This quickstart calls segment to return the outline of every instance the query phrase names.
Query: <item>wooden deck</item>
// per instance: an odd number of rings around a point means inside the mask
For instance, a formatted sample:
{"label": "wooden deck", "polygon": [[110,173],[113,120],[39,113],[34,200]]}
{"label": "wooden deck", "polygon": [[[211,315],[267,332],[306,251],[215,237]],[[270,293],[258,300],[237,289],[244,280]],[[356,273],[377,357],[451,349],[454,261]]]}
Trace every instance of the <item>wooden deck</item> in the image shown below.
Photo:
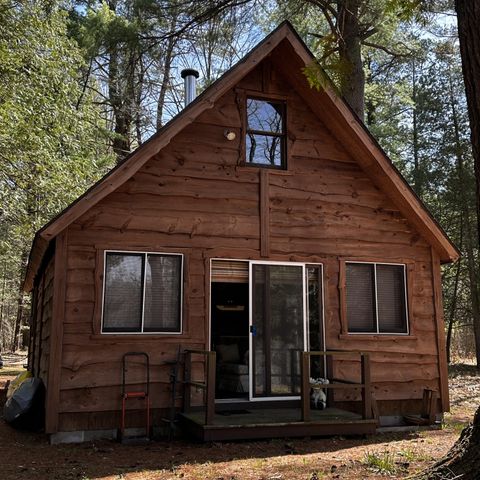
{"label": "wooden deck", "polygon": [[309,421],[300,421],[301,413],[299,408],[255,408],[249,409],[247,404],[245,410],[233,411],[216,411],[211,424],[205,425],[205,411],[194,411],[180,414],[180,425],[184,431],[202,441],[219,441],[284,437],[322,436],[337,435],[352,435],[373,434],[376,430],[376,419],[363,419],[361,415],[335,408],[328,408],[324,410],[312,410]]}
{"label": "wooden deck", "polygon": [[[215,351],[187,350],[185,360],[185,388],[183,410],[180,414],[180,424],[185,432],[192,436],[204,441],[232,440],[283,437],[375,434],[377,423],[372,404],[369,355],[361,352],[302,352],[301,371],[301,386],[300,399],[298,405],[273,405],[269,402],[262,405],[257,402],[246,402],[242,404],[232,404],[228,412],[227,405],[215,405],[216,357]],[[327,408],[323,410],[311,410],[310,357],[319,356],[325,357],[329,374],[330,383],[322,386],[327,396]],[[334,379],[331,370],[331,358],[336,357],[351,356],[352,354],[360,357],[360,378],[358,382]],[[355,389],[361,391],[361,415],[336,408],[333,401],[333,393],[335,389]],[[205,382],[193,381],[191,377],[192,354],[206,356],[206,369]],[[205,408],[191,407],[191,387],[204,390]]]}

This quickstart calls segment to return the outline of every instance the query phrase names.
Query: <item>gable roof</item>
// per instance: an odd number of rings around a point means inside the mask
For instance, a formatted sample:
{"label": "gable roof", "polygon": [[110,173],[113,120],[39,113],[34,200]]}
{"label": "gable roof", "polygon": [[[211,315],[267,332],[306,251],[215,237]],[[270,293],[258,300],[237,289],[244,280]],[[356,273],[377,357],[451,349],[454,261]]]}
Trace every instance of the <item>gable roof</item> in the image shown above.
{"label": "gable roof", "polygon": [[[150,138],[133,152],[82,195],[36,233],[31,250],[23,289],[28,292],[32,289],[34,279],[50,242],[61,232],[93,206],[119,187],[130,178],[153,156],[170,143],[171,139],[205,111],[214,107],[216,101],[268,56],[307,101],[315,113],[329,118],[328,127],[342,143],[345,149],[351,153],[365,172],[379,185],[385,193],[437,251],[442,262],[449,262],[457,259],[460,253],[378,144],[362,122],[348,105],[338,94],[326,75],[324,89],[311,89],[302,70],[316,59],[293,28],[290,23],[284,22],[249,53]],[[282,43],[282,53],[275,55],[275,49]]]}

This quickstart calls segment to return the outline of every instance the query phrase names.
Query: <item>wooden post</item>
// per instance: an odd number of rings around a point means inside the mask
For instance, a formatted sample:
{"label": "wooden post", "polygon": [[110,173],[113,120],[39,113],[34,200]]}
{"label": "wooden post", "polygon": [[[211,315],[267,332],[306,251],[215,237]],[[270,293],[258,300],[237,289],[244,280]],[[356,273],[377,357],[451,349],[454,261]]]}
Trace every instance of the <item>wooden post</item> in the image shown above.
{"label": "wooden post", "polygon": [[309,366],[310,356],[307,352],[302,352],[301,373],[301,420],[305,422],[310,421],[310,370]]}
{"label": "wooden post", "polygon": [[347,303],[346,292],[346,268],[345,261],[339,258],[339,281],[338,288],[339,292],[340,310],[340,316],[341,334],[348,334],[348,324],[346,307]]}
{"label": "wooden post", "polygon": [[372,415],[372,408],[371,387],[370,364],[370,359],[368,354],[361,353],[361,381],[363,385],[362,392],[362,409],[363,419],[370,419]]}
{"label": "wooden post", "polygon": [[216,351],[212,351],[207,353],[207,367],[206,390],[206,412],[205,425],[211,425],[214,423],[215,407],[215,398],[216,364]]}
{"label": "wooden post", "polygon": [[260,181],[260,190],[259,194],[260,198],[260,249],[262,257],[268,258],[270,254],[270,205],[269,182],[269,174],[268,170],[263,168],[264,169],[259,169]]}
{"label": "wooden post", "polygon": [[[326,364],[327,368],[327,379],[331,382],[333,378],[333,356],[331,355],[326,354],[325,357]],[[334,400],[334,390],[330,388],[327,388],[326,393],[326,406],[329,408],[333,406]]]}
{"label": "wooden post", "polygon": [[450,408],[448,382],[448,368],[446,356],[445,334],[443,313],[442,290],[440,259],[436,251],[431,246],[432,278],[436,331],[439,377],[439,381],[441,400],[441,404],[443,412],[448,412]]}
{"label": "wooden post", "polygon": [[428,424],[432,425],[436,422],[437,398],[437,392],[433,390],[429,389],[425,389],[423,393],[422,405],[421,418],[428,418]]}
{"label": "wooden post", "polygon": [[185,353],[184,379],[184,387],[183,410],[185,412],[189,412],[191,409],[191,371],[192,357],[191,359],[192,354],[187,350]]}

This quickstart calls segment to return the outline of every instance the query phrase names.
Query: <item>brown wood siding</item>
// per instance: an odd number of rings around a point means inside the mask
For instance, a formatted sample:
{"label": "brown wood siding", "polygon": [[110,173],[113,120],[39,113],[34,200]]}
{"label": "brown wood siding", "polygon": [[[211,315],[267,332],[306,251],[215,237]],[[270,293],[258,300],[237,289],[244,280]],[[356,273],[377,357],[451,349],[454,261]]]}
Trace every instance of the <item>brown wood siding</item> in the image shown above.
{"label": "brown wood siding", "polygon": [[35,285],[32,294],[32,314],[30,338],[29,351],[29,369],[34,375],[38,375],[38,368],[40,352],[39,353],[40,337],[41,314],[43,287],[43,274],[39,280]]}
{"label": "brown wood siding", "polygon": [[46,405],[45,428],[46,433],[56,433],[58,430],[58,418],[60,390],[60,377],[62,357],[63,341],[63,328],[65,316],[66,283],[67,261],[67,250],[68,238],[67,231],[63,231],[55,238],[55,255],[53,289],[53,303],[50,333],[50,342],[48,372],[48,379],[45,404]]}
{"label": "brown wood siding", "polygon": [[[262,91],[264,69],[259,67],[191,125],[187,127],[121,187],[106,197],[68,228],[68,261],[60,391],[60,430],[107,428],[96,412],[111,412],[120,409],[121,358],[125,352],[142,350],[150,355],[152,366],[152,399],[154,408],[166,408],[169,402],[168,376],[170,367],[164,362],[174,360],[178,346],[208,348],[208,264],[210,258],[260,259],[268,249],[270,260],[324,262],[326,344],[329,349],[356,350],[372,353],[372,379],[376,398],[380,401],[421,399],[423,388],[440,389],[431,254],[430,247],[381,190],[377,188],[327,128],[328,119],[323,123],[277,71],[269,72],[268,91],[287,98],[288,122],[288,171],[268,171],[268,199],[265,186],[261,191],[259,169],[241,165],[243,146],[241,101],[236,101],[248,91]],[[104,249],[173,252],[183,253],[185,257],[183,335],[99,335],[102,280],[102,253]],[[349,259],[409,263],[413,271],[409,294],[409,315],[411,336],[347,335],[341,330],[339,280],[340,261]],[[358,365],[344,362],[335,366],[339,375],[355,374]],[[234,142],[228,142],[223,135],[226,126],[238,133]],[[261,217],[262,199],[268,202],[268,215]],[[196,374],[201,376],[202,362],[196,362]],[[131,372],[142,375],[138,364]],[[385,413],[397,413],[392,405]]]}
{"label": "brown wood siding", "polygon": [[34,329],[31,340],[32,344],[32,349],[31,370],[34,375],[42,379],[45,385],[48,383],[50,347],[50,337],[53,303],[54,260],[52,257],[40,274],[35,289],[34,299],[36,303],[32,320],[32,325]]}

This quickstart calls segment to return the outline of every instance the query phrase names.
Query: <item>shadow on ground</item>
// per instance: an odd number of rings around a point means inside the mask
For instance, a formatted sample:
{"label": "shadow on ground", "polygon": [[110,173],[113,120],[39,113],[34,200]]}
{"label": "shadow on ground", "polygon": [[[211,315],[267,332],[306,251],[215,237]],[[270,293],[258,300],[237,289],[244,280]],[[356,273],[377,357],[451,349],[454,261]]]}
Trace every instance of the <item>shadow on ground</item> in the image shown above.
{"label": "shadow on ground", "polygon": [[0,424],[0,456],[2,460],[2,480],[19,479],[89,479],[106,477],[122,478],[132,472],[158,472],[160,478],[175,478],[175,471],[179,466],[187,464],[219,463],[247,459],[262,459],[290,455],[304,455],[321,452],[334,452],[360,446],[372,446],[389,441],[405,440],[418,438],[422,433],[414,432],[376,435],[365,438],[357,437],[350,438],[336,437],[331,438],[281,439],[258,441],[227,443],[210,443],[204,444],[178,440],[170,442],[164,441],[153,441],[149,444],[140,446],[122,445],[112,441],[102,441],[79,444],[58,445],[50,446],[45,435],[14,430],[2,420]]}
{"label": "shadow on ground", "polygon": [[[46,435],[14,430],[0,419],[0,478],[4,480],[31,479],[40,480],[97,479],[144,479],[205,478],[228,480],[246,478],[277,478],[263,473],[268,471],[270,458],[278,471],[285,471],[284,475],[278,478],[290,479],[288,459],[303,455],[311,457],[296,459],[297,466],[304,461],[313,461],[329,469],[338,465],[339,469],[336,474],[310,478],[344,478],[343,474],[338,476],[343,461],[346,465],[353,457],[358,464],[366,451],[383,450],[390,448],[406,448],[397,443],[387,442],[405,442],[411,450],[420,445],[431,456],[420,461],[426,464],[445,452],[435,450],[442,443],[445,451],[458,436],[458,432],[446,431],[424,432],[408,432],[370,436],[366,438],[322,438],[280,439],[260,441],[203,444],[179,440],[171,441],[155,441],[143,446],[128,446],[109,441],[101,441],[90,443],[49,446]],[[464,399],[466,394],[461,388],[476,388],[480,371],[470,364],[459,364],[450,367],[450,379],[454,387],[452,395]],[[244,474],[224,475],[225,471],[232,472],[230,462],[238,461],[238,468],[252,469]],[[454,407],[458,411],[470,416],[474,410]],[[353,471],[347,478],[364,478]],[[199,476],[195,472],[207,470],[208,474]],[[256,464],[259,468],[259,476],[255,475]],[[205,469],[194,469],[205,464]],[[308,465],[302,470],[308,471]]]}

